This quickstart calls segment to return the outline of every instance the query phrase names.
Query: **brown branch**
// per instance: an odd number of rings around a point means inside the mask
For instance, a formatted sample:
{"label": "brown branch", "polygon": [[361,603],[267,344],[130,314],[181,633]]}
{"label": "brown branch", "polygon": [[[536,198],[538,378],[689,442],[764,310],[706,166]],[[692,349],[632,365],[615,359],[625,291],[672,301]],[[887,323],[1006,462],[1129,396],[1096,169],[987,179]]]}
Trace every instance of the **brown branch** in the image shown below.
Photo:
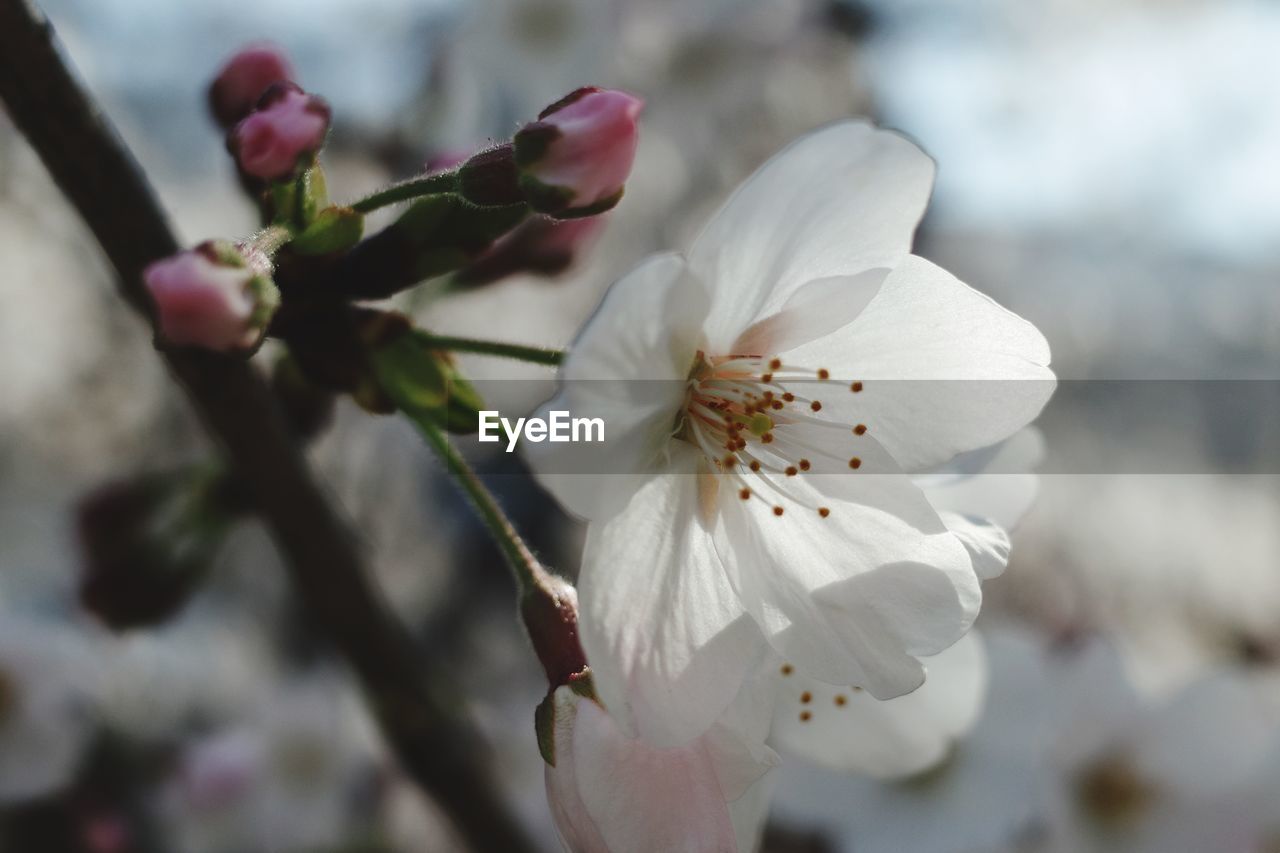
{"label": "brown branch", "polygon": [[[386,737],[407,772],[448,812],[465,838],[479,851],[525,851],[535,849],[501,799],[485,764],[486,752],[476,731],[435,696],[425,676],[413,640],[368,581],[354,537],[321,492],[261,377],[245,362],[209,353],[168,349],[161,353],[270,527],[308,611],[358,674]],[[143,174],[94,101],[77,83],[58,54],[48,20],[26,0],[0,0],[0,98],[59,186],[84,219],[119,276],[120,292],[137,310],[151,314],[139,276],[146,263],[177,251],[177,242]]]}

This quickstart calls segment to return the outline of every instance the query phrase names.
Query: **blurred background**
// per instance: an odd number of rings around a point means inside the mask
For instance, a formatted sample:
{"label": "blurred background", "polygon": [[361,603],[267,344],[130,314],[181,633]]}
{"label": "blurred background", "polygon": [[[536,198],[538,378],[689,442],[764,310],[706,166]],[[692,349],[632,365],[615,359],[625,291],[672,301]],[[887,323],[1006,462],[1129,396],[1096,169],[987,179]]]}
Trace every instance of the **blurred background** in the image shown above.
{"label": "blurred background", "polygon": [[[434,330],[563,346],[611,282],[651,250],[685,246],[719,201],[760,162],[803,131],[855,114],[906,132],[939,162],[938,186],[915,249],[1034,322],[1050,340],[1063,389],[1041,421],[1048,448],[1038,503],[1017,531],[1009,571],[989,585],[979,629],[985,649],[986,709],[938,766],[909,780],[860,779],[789,761],[779,772],[765,849],[779,851],[1280,851],[1280,439],[1273,400],[1280,359],[1280,4],[1263,0],[41,0],[76,67],[140,158],[187,242],[251,233],[257,223],[205,107],[205,85],[228,55],[248,40],[270,39],[293,57],[301,84],[332,102],[336,127],[324,159],[334,198],[353,198],[438,156],[506,137],[550,102],[583,83],[623,88],[646,98],[640,151],[625,199],[561,277],[518,276],[441,300],[406,303]],[[347,672],[299,611],[267,536],[253,520],[227,519],[212,566],[159,626],[118,631],[104,625],[79,531],[100,529],[76,507],[111,480],[203,464],[211,449],[152,350],[148,329],[120,303],[96,246],[2,112],[0,119],[0,851],[446,851],[460,848],[448,825],[392,763]],[[513,616],[512,589],[499,556],[408,424],[343,405],[310,452],[330,491],[356,523],[383,591],[416,635],[440,689],[471,712],[495,746],[489,759],[530,829],[554,848],[531,719],[546,684]],[[550,566],[575,572],[582,532],[538,490],[515,456],[498,453],[475,461]],[[503,414],[539,403],[543,383],[492,382]],[[464,359],[475,380],[546,379],[540,368]],[[1133,405],[1123,389],[1160,387],[1156,404]]]}

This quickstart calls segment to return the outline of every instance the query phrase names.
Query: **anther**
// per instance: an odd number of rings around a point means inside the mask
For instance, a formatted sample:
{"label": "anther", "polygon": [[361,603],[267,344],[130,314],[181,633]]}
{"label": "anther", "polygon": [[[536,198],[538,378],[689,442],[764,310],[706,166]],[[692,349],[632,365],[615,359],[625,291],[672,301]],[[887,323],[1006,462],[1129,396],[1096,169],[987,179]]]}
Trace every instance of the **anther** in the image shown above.
{"label": "anther", "polygon": [[781,668],[781,674],[784,676],[788,676],[792,674],[794,670],[793,666],[790,664],[783,664]]}
{"label": "anther", "polygon": [[781,360],[777,358],[773,358],[769,364],[770,370],[775,371],[779,370],[782,366]]}
{"label": "anther", "polygon": [[814,412],[820,411],[822,407],[821,401],[815,400],[811,402],[810,407]]}
{"label": "anther", "polygon": [[808,691],[806,691],[801,694],[800,701],[803,704],[809,704],[812,700],[812,694]]}
{"label": "anther", "polygon": [[853,434],[861,436],[867,432],[867,428],[865,424],[857,424],[853,429]]}
{"label": "anther", "polygon": [[812,717],[812,712],[805,710],[807,711],[803,711],[799,714],[799,718],[801,722],[808,722]]}
{"label": "anther", "polygon": [[783,409],[784,405],[782,401],[776,400],[771,401],[771,408],[775,410],[779,410]]}
{"label": "anther", "polygon": [[784,508],[781,506],[773,506],[773,514],[778,517],[782,516],[784,512]]}
{"label": "anther", "polygon": [[771,383],[773,379],[773,373],[764,373],[761,377],[761,381],[766,384]]}
{"label": "anther", "polygon": [[770,432],[766,432],[761,435],[761,439],[762,443],[769,444],[774,440],[774,435]]}
{"label": "anther", "polygon": [[788,466],[785,470],[786,476],[796,476],[798,472],[798,468],[794,466]]}
{"label": "anther", "polygon": [[811,463],[806,459],[803,458],[799,460],[799,466],[800,470],[804,471],[808,471],[811,467]]}
{"label": "anther", "polygon": [[727,454],[723,459],[723,465],[726,467],[731,467],[736,464],[737,460],[736,456],[732,454]]}
{"label": "anther", "polygon": [[786,402],[793,402],[795,399],[795,395],[790,392],[785,392],[783,395],[783,400]]}
{"label": "anther", "polygon": [[844,707],[847,703],[847,698],[843,694],[839,694],[834,697],[834,703],[838,706]]}
{"label": "anther", "polygon": [[830,378],[830,374],[828,370],[824,368],[817,370],[818,379],[822,380],[826,380]]}
{"label": "anther", "polygon": [[851,384],[850,389],[853,393],[857,393],[863,391],[863,383],[860,381],[856,381]]}
{"label": "anther", "polygon": [[748,488],[742,488],[739,493],[739,497],[743,500],[748,500],[751,496],[751,490]]}
{"label": "anther", "polygon": [[830,515],[830,509],[826,507],[819,507],[818,512],[820,517],[825,518]]}
{"label": "anther", "polygon": [[862,462],[859,457],[852,457],[849,461],[849,467],[852,469],[857,469],[861,467]]}
{"label": "anther", "polygon": [[761,468],[761,463],[757,460],[752,460],[749,465],[751,472],[759,472]]}

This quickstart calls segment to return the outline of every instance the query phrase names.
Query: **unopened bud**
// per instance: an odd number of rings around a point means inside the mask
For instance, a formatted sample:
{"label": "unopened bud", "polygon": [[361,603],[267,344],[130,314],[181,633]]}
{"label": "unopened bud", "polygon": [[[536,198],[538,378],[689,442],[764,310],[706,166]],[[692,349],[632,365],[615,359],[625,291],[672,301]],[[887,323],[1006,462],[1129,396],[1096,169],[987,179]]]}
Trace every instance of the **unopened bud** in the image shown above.
{"label": "unopened bud", "polygon": [[249,351],[256,346],[278,304],[278,293],[270,278],[235,245],[224,241],[209,241],[195,248],[152,263],[144,272],[144,281],[157,310],[161,337],[170,344],[196,346],[219,351]]}
{"label": "unopened bud", "polygon": [[293,71],[282,51],[270,44],[254,44],[241,49],[228,60],[210,86],[209,93],[210,107],[217,123],[224,128],[229,128],[248,115],[268,88],[274,83],[293,81]]}
{"label": "unopened bud", "polygon": [[523,222],[455,276],[455,284],[466,287],[474,287],[494,282],[514,274],[527,274],[549,278],[560,274],[570,267],[587,244],[596,236],[603,226],[604,220],[601,216],[567,220],[558,220],[540,216]]}
{"label": "unopened bud", "polygon": [[254,110],[234,127],[228,137],[228,146],[242,173],[270,182],[285,181],[312,164],[325,139],[330,123],[330,109],[322,99],[308,94],[292,83],[276,83],[269,87]]}
{"label": "unopened bud", "polygon": [[620,91],[586,87],[574,92],[544,110],[536,121],[525,126],[514,137],[514,159],[519,172],[519,183],[527,201],[535,210],[563,218],[592,215],[612,208],[622,196],[624,185],[633,165],[638,141],[637,119],[644,104],[640,99]]}

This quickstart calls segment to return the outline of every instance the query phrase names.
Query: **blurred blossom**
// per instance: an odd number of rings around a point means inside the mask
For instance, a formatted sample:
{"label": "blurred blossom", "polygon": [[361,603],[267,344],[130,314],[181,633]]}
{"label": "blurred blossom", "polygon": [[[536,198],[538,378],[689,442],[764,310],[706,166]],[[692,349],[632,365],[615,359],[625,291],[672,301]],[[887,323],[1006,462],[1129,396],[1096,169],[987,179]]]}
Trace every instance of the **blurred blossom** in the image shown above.
{"label": "blurred blossom", "polygon": [[1068,646],[1054,646],[1020,628],[988,628],[992,682],[991,697],[975,729],[938,766],[899,782],[841,779],[786,766],[778,783],[778,815],[817,820],[850,848],[865,851],[909,850],[936,853],[988,850],[1027,851],[1170,851],[1235,850],[1242,830],[1256,831],[1257,817],[1240,824],[1234,805],[1260,795],[1269,761],[1280,754],[1280,719],[1240,673],[1222,669],[1164,701],[1145,700],[1135,690],[1114,647],[1095,639]]}
{"label": "blurred blossom", "polygon": [[261,706],[232,727],[192,741],[183,752],[176,779],[164,797],[164,809],[178,833],[177,849],[189,853],[235,849],[296,851],[336,847],[351,841],[373,817],[363,813],[370,787],[380,766],[380,750],[372,724],[354,691],[337,675],[323,672],[292,677],[261,698]]}
{"label": "blurred blossom", "polygon": [[95,657],[93,641],[69,624],[35,619],[7,611],[0,618],[0,803],[26,800],[55,793],[71,781],[97,720],[96,699],[99,691],[100,663]]}

